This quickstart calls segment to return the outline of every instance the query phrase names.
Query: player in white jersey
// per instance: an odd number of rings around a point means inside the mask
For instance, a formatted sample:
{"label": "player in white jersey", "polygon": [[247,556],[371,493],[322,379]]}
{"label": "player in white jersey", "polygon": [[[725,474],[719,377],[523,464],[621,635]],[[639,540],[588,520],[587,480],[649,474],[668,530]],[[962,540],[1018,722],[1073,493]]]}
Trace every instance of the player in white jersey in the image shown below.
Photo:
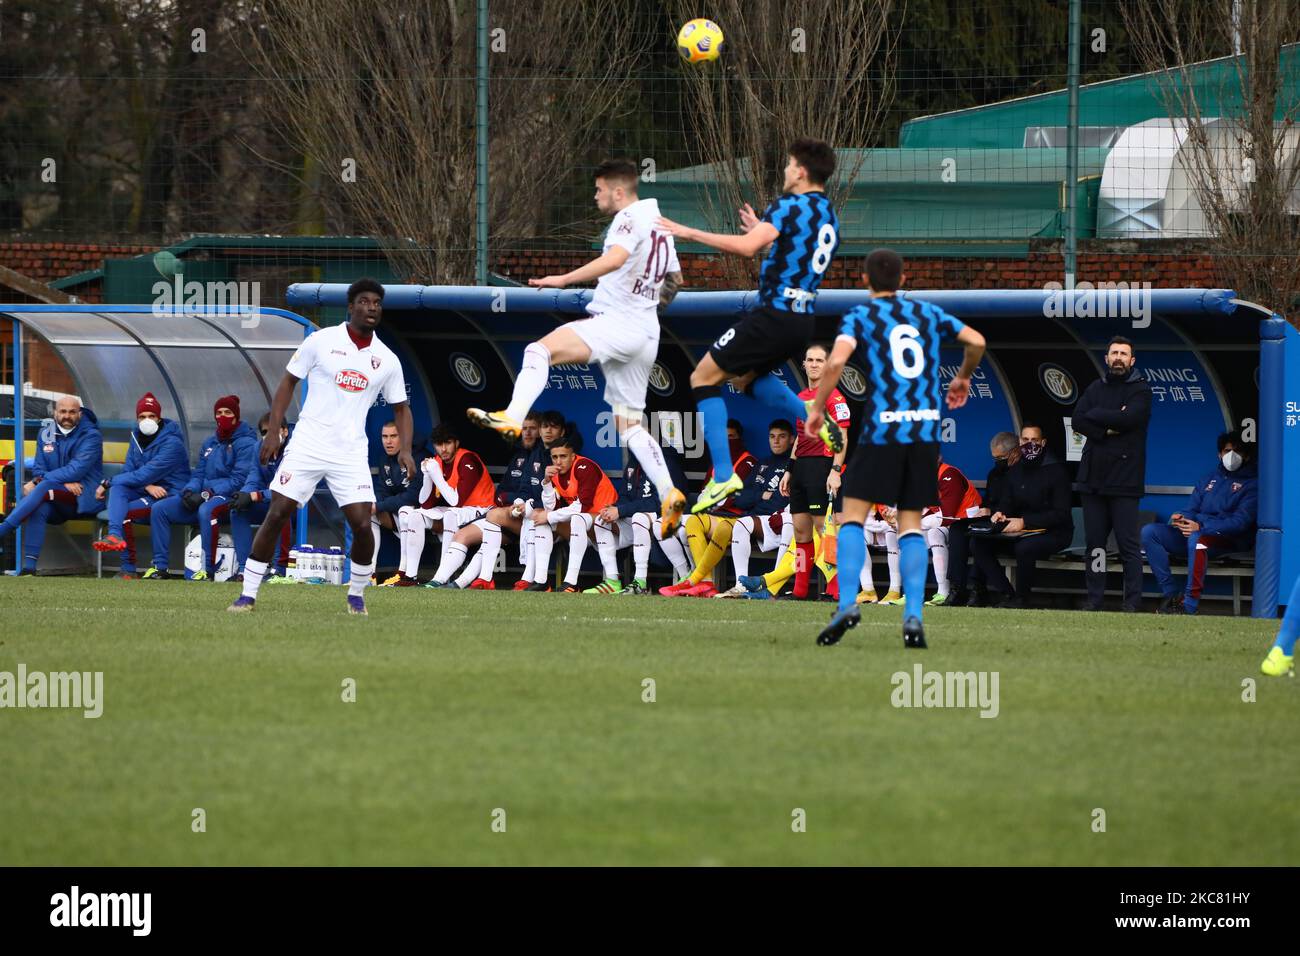
{"label": "player in white jersey", "polygon": [[272,481],[272,503],[256,536],[244,572],[243,592],[229,611],[251,611],[281,530],[298,506],[307,502],[323,479],[352,529],[351,572],[347,602],[349,613],[366,615],[363,592],[374,570],[375,537],[370,531],[371,507],[374,501],[365,428],[367,413],[380,395],[391,405],[399,436],[398,460],[410,479],[415,477],[415,465],[411,455],[412,417],[400,362],[394,353],[373,334],[381,319],[384,288],[374,279],[362,278],[348,288],[348,322],[311,333],[291,358],[273,400],[267,432],[260,451],[261,464],[266,465],[279,450],[281,425],[298,381],[307,380],[307,396],[290,444]]}
{"label": "player in white jersey", "polygon": [[549,367],[557,364],[599,362],[606,380],[605,399],[612,408],[621,440],[642,464],[648,478],[653,482],[661,500],[661,538],[669,539],[680,525],[686,496],[675,486],[659,445],[642,425],[649,375],[657,355],[659,340],[658,308],[671,300],[682,279],[672,236],[655,225],[659,215],[657,200],[637,198],[638,166],[630,160],[606,160],[595,172],[595,201],[600,212],[614,217],[606,234],[601,257],[569,273],[529,280],[532,287],[557,288],[598,280],[585,318],[567,323],[526,348],[509,407],[497,412],[468,408],[469,419],[477,425],[493,429],[509,441],[517,440],[523,419],[547,385]]}

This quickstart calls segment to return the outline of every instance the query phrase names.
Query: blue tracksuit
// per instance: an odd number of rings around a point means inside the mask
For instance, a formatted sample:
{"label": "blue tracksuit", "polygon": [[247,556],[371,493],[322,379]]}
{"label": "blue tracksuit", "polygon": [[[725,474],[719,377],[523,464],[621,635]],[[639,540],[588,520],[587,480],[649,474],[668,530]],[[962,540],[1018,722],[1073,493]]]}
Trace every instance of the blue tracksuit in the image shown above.
{"label": "blue tracksuit", "polygon": [[[251,551],[253,537],[252,526],[264,522],[270,506],[272,481],[292,437],[292,427],[288,436],[277,454],[265,465],[260,464],[261,439],[256,439],[252,463],[246,478],[238,491],[257,494],[260,498],[242,513],[230,509],[227,513],[231,529],[231,537],[236,557],[236,566],[241,573]],[[272,560],[276,573],[283,575],[288,558],[292,526],[286,524],[280,546]]]}
{"label": "blue tracksuit", "polygon": [[525,449],[521,443],[513,448],[504,474],[497,488],[497,499],[500,504],[507,505],[517,499],[532,500],[540,504],[545,469],[550,463],[549,451],[538,439],[531,449]]}
{"label": "blue tracksuit", "polygon": [[[618,500],[615,504],[621,519],[646,512],[659,513],[661,504],[657,490],[642,469],[634,454],[630,452]],[[662,450],[675,488],[685,489],[686,480],[680,456],[673,448],[665,446]]]}
{"label": "blue tracksuit", "polygon": [[412,454],[418,471],[414,480],[408,478],[397,456],[381,452],[376,472],[372,477],[376,512],[396,514],[403,506],[417,506],[421,482],[419,468],[423,460],[432,457],[434,453],[426,446],[419,446]]}
{"label": "blue tracksuit", "polygon": [[[221,441],[214,432],[203,444],[197,463],[181,493],[161,500],[153,506],[151,517],[151,533],[154,567],[164,571],[168,568],[171,524],[176,523],[199,526],[205,569],[212,574],[216,532],[219,521],[226,516],[230,497],[244,486],[249,474],[256,468],[260,441],[256,433],[244,422],[240,422],[229,440]],[[198,492],[205,490],[212,495],[194,512],[184,506],[181,495],[187,491]]]}
{"label": "blue tracksuit", "polygon": [[1253,549],[1257,517],[1258,483],[1256,465],[1251,461],[1232,473],[1220,465],[1198,483],[1186,509],[1180,511],[1183,516],[1200,524],[1200,529],[1186,536],[1177,528],[1167,524],[1149,524],[1142,529],[1142,542],[1148,561],[1164,595],[1170,597],[1177,594],[1178,589],[1170,571],[1170,554],[1186,554],[1189,568],[1183,604],[1185,610],[1194,614],[1198,607],[1207,561],[1222,554]]}
{"label": "blue tracksuit", "polygon": [[788,496],[780,494],[781,481],[792,460],[789,454],[782,456],[770,456],[751,471],[742,490],[732,503],[741,515],[752,515],[767,516],[783,510],[789,502]]}
{"label": "blue tracksuit", "polygon": [[[157,433],[148,439],[137,430],[132,432],[130,444],[122,471],[111,479],[106,496],[108,519],[107,534],[125,538],[128,513],[133,523],[148,522],[151,509],[157,500],[145,490],[147,485],[162,486],[170,496],[178,493],[191,476],[183,432],[178,422],[162,419]],[[127,540],[128,548],[123,554],[121,570],[131,574],[137,569],[133,535]]]}
{"label": "blue tracksuit", "polygon": [[[102,477],[102,437],[95,414],[85,407],[78,424],[66,437],[52,421],[39,432],[37,452],[30,476],[37,485],[16,506],[0,525],[0,534],[12,533],[23,526],[23,570],[35,570],[47,524],[60,524],[79,515],[95,515],[100,507],[94,495]],[[75,502],[55,500],[55,492],[66,492],[65,484],[80,482],[83,490]]]}

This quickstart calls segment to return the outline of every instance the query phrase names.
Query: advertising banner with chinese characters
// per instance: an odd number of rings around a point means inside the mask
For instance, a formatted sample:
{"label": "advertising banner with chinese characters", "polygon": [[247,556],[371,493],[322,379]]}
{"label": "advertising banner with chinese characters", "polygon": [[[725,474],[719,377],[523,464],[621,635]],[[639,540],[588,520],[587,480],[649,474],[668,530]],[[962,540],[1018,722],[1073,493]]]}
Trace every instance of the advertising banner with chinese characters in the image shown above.
{"label": "advertising banner with chinese characters", "polygon": [[1215,438],[1230,426],[1207,370],[1195,353],[1188,351],[1152,351],[1138,352],[1138,368],[1147,380],[1152,391],[1152,413],[1148,433],[1146,480],[1148,486],[1192,486],[1215,465]]}
{"label": "advertising banner with chinese characters", "polygon": [[988,358],[983,359],[972,376],[969,399],[964,407],[954,411],[946,407],[946,391],[952,378],[960,368],[963,360],[962,349],[941,349],[941,368],[940,373],[942,426],[941,433],[941,452],[945,460],[959,469],[969,480],[982,482],[994,464],[989,453],[989,441],[997,432],[1016,428],[1009,398]]}

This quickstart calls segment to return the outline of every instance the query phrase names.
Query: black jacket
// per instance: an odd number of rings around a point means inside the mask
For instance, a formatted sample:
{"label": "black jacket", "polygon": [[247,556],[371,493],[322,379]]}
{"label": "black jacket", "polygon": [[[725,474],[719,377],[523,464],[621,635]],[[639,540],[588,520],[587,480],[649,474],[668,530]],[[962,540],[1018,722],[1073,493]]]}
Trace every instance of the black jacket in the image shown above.
{"label": "black jacket", "polygon": [[1005,462],[996,462],[986,477],[986,485],[982,495],[983,507],[989,507],[989,503],[999,498],[1003,492],[1006,477],[1009,467]]}
{"label": "black jacket", "polygon": [[1151,412],[1151,389],[1141,374],[1135,367],[1124,379],[1118,381],[1108,375],[1087,388],[1076,405],[1072,417],[1072,428],[1087,438],[1074,486],[1077,491],[1086,494],[1141,497],[1145,492],[1145,464],[1147,435]]}
{"label": "black jacket", "polygon": [[1035,462],[1022,459],[1008,469],[993,497],[985,501],[991,513],[1002,512],[1010,518],[1023,518],[1026,529],[1073,532],[1073,524],[1069,475],[1064,465],[1047,451]]}

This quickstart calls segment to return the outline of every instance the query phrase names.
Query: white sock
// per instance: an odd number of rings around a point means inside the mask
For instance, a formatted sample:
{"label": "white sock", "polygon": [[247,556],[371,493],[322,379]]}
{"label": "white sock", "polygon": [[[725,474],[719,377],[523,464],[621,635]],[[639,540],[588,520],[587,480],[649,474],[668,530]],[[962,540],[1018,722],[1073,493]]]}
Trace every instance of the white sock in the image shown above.
{"label": "white sock", "polygon": [[873,565],[871,557],[870,547],[866,551],[865,558],[860,576],[860,587],[863,592],[874,592]]}
{"label": "white sock", "polygon": [[362,566],[353,561],[351,565],[351,578],[348,593],[350,597],[361,597],[364,590],[369,583],[375,567],[373,556],[369,565]]}
{"label": "white sock", "polygon": [[623,438],[628,449],[636,458],[645,474],[656,487],[661,502],[674,487],[672,478],[664,457],[662,449],[645,428],[638,424],[624,433]]}
{"label": "white sock", "polygon": [[617,548],[615,530],[597,522],[595,529],[598,553],[601,563],[604,576],[606,580],[614,580],[619,579],[617,564]]}
{"label": "white sock", "polygon": [[690,575],[690,568],[685,549],[678,537],[674,536],[659,542],[661,549],[672,565],[676,576],[679,580]]}
{"label": "white sock", "polygon": [[752,540],[755,518],[751,516],[741,517],[736,523],[733,532],[731,544],[733,567],[737,578],[749,575],[749,564],[752,552]]}
{"label": "white sock", "polygon": [[494,573],[497,556],[500,552],[502,535],[500,527],[494,523],[485,519],[480,523],[482,542],[479,551],[480,567],[486,572],[480,576],[490,579]]}
{"label": "white sock", "polygon": [[382,527],[376,517],[372,515],[371,522],[371,527],[374,539],[374,550],[373,555],[377,558],[381,542]]}
{"label": "white sock", "polygon": [[538,341],[528,344],[524,352],[522,366],[515,381],[512,399],[504,414],[517,423],[522,421],[546,387],[551,359],[550,351]]}
{"label": "white sock", "polygon": [[937,584],[937,596],[947,596],[949,592],[948,576],[947,572],[948,562],[948,555],[947,536],[943,528],[936,528],[927,530],[926,535],[929,544],[933,568]]}
{"label": "white sock", "polygon": [[455,582],[459,588],[465,588],[473,581],[480,577],[492,580],[492,573],[482,574],[481,570],[483,566],[482,557],[482,549],[470,560]]}
{"label": "white sock", "polygon": [[588,525],[581,515],[574,515],[570,522],[568,565],[564,580],[566,584],[576,585],[581,571],[581,567],[588,545]]}
{"label": "white sock", "polygon": [[532,522],[526,519],[521,531],[521,553],[520,562],[523,567],[521,579],[529,581],[534,580],[535,550],[533,540]]}
{"label": "white sock", "polygon": [[443,519],[443,530],[441,534],[440,563],[446,560],[450,548],[453,542],[455,534],[459,529],[458,525],[453,525],[450,514]]}
{"label": "white sock", "polygon": [[633,534],[634,578],[639,581],[645,581],[648,576],[648,567],[651,551],[651,530],[653,518],[649,513],[638,513],[631,519]]}
{"label": "white sock", "polygon": [[898,534],[890,530],[886,535],[887,561],[890,581],[889,590],[896,593],[901,593],[901,577],[899,567]]}
{"label": "white sock", "polygon": [[250,557],[245,561],[242,595],[251,598],[256,599],[258,591],[268,568],[268,562],[258,561]]}
{"label": "white sock", "polygon": [[462,565],[468,552],[468,548],[463,544],[453,541],[449,546],[434,576],[434,580],[444,584],[448,582],[452,576]]}
{"label": "white sock", "polygon": [[553,529],[548,525],[534,525],[532,551],[533,549],[534,575],[532,579],[535,583],[545,583],[548,576],[550,561],[554,545],[554,538]]}

